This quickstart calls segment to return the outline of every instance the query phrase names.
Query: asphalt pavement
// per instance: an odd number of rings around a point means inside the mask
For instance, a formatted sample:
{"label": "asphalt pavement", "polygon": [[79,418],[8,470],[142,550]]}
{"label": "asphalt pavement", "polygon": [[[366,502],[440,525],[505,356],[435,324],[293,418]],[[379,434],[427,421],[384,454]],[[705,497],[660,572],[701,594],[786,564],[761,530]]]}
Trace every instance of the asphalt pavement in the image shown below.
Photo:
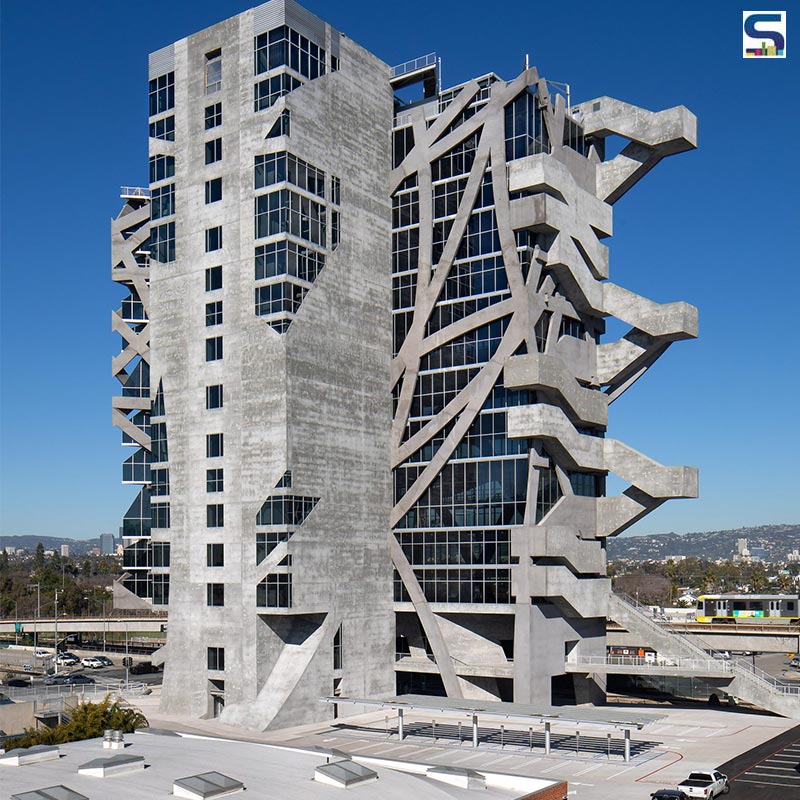
{"label": "asphalt pavement", "polygon": [[730,760],[718,768],[729,777],[731,790],[728,796],[732,800],[794,800],[800,797],[800,726],[796,726]]}

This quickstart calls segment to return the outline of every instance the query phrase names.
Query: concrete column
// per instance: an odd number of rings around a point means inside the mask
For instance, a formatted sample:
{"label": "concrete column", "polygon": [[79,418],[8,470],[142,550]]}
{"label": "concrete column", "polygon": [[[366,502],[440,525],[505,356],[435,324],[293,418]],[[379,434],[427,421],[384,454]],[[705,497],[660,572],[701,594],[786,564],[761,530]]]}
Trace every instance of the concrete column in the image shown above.
{"label": "concrete column", "polygon": [[624,761],[629,763],[630,759],[630,730],[625,728],[624,733]]}
{"label": "concrete column", "polygon": [[545,732],[545,753],[546,755],[550,754],[551,744],[551,722],[544,722]]}
{"label": "concrete column", "polygon": [[472,735],[473,747],[476,748],[478,747],[478,718],[476,714],[472,714]]}
{"label": "concrete column", "polygon": [[404,737],[404,709],[398,709],[398,732],[399,740],[402,741]]}

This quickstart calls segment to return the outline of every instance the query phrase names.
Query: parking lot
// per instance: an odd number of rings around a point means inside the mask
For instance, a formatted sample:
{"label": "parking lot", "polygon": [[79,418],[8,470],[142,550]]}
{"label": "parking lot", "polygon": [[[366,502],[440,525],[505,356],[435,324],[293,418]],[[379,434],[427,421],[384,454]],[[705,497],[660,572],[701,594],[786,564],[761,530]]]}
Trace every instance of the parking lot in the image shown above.
{"label": "parking lot", "polygon": [[787,800],[791,798],[800,798],[800,725],[724,763],[719,769],[730,777],[731,785],[730,798],[740,798],[744,800]]}

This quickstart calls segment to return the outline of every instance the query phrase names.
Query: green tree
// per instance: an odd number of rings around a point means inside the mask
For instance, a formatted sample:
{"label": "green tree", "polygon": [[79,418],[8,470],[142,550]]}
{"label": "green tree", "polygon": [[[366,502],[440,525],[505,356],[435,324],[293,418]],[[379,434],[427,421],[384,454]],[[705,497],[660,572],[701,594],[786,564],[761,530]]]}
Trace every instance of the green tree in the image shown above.
{"label": "green tree", "polygon": [[43,543],[39,542],[36,548],[34,560],[34,566],[35,570],[39,571],[44,569],[45,565],[45,560]]}
{"label": "green tree", "polygon": [[71,713],[69,721],[51,728],[44,728],[40,730],[26,729],[23,736],[15,741],[16,747],[28,747],[41,744],[52,745],[101,737],[107,729],[120,730],[124,733],[130,733],[139,728],[148,727],[149,723],[140,710],[120,700],[112,702],[109,695],[101,703],[81,702]]}

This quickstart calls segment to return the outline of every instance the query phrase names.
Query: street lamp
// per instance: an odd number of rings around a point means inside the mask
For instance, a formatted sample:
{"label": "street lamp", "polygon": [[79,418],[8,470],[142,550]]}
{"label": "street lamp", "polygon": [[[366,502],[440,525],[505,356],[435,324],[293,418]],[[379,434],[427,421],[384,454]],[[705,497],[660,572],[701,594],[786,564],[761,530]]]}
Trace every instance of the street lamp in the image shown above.
{"label": "street lamp", "polygon": [[58,668],[59,664],[57,656],[58,656],[58,600],[59,590],[54,591],[54,641],[55,647],[54,674],[58,674]]}
{"label": "street lamp", "polygon": [[37,610],[36,617],[34,623],[34,650],[36,650],[38,645],[38,631],[37,627],[38,621],[40,614],[40,583],[36,583],[27,585],[26,589],[31,589],[36,588],[37,594]]}

